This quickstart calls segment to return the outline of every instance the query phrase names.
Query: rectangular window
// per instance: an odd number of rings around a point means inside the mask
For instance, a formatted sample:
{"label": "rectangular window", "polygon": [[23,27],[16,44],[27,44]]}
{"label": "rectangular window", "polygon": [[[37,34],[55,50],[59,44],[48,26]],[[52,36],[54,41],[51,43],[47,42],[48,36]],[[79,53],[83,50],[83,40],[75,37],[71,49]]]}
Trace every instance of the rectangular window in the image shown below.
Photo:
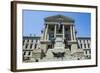
{"label": "rectangular window", "polygon": [[88,39],[87,42],[88,44]]}
{"label": "rectangular window", "polygon": [[23,46],[25,41],[26,40],[23,40]]}
{"label": "rectangular window", "polygon": [[81,39],[80,42],[81,44]]}
{"label": "rectangular window", "polygon": [[35,50],[37,46],[37,45],[36,43],[35,46]]}
{"label": "rectangular window", "polygon": [[37,39],[36,42],[38,41]]}
{"label": "rectangular window", "polygon": [[30,55],[32,53],[30,52],[27,54]]}
{"label": "rectangular window", "polygon": [[26,53],[25,51],[23,55],[27,54]]}
{"label": "rectangular window", "polygon": [[33,44],[30,44],[30,50],[32,48]]}
{"label": "rectangular window", "polygon": [[91,54],[91,50],[89,50],[89,54]]}
{"label": "rectangular window", "polygon": [[87,50],[85,52],[87,55]]}
{"label": "rectangular window", "polygon": [[25,48],[28,48],[28,43],[27,43]]}
{"label": "rectangular window", "polygon": [[82,44],[80,44],[80,48],[82,48]]}
{"label": "rectangular window", "polygon": [[78,43],[78,48],[80,48],[79,44]]}
{"label": "rectangular window", "polygon": [[85,43],[85,40],[83,40],[83,43]]}
{"label": "rectangular window", "polygon": [[31,40],[31,43],[33,43],[33,40]]}
{"label": "rectangular window", "polygon": [[84,48],[86,48],[86,44],[84,44]]}
{"label": "rectangular window", "polygon": [[29,38],[27,41],[28,44],[29,40]]}
{"label": "rectangular window", "polygon": [[88,44],[88,48],[90,48],[90,44]]}

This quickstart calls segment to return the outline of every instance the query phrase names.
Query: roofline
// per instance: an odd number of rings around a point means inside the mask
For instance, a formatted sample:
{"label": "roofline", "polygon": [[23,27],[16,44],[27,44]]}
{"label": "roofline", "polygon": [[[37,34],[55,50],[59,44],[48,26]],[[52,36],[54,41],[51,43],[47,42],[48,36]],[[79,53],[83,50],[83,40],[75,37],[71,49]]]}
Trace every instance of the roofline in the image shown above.
{"label": "roofline", "polygon": [[[39,38],[40,39],[42,37],[38,36],[24,36],[22,37],[27,39],[28,37],[30,39],[35,38]],[[91,37],[76,37],[76,39],[91,39]]]}
{"label": "roofline", "polygon": [[91,37],[76,37],[76,39],[91,39]]}
{"label": "roofline", "polygon": [[70,21],[63,21],[66,22],[75,22],[75,20],[68,16],[65,16],[61,14],[58,14],[50,16],[44,18],[44,21],[50,21],[49,18],[57,16],[62,16],[66,18],[70,19]]}
{"label": "roofline", "polygon": [[40,39],[40,37],[38,36],[23,36],[24,39],[32,39],[37,38],[35,39]]}

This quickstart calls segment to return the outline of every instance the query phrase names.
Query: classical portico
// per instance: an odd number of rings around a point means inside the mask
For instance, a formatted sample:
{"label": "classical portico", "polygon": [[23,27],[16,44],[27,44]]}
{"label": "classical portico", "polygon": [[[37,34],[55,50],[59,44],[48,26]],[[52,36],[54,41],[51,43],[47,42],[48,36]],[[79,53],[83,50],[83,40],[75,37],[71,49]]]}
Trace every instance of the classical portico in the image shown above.
{"label": "classical portico", "polygon": [[44,22],[45,27],[42,34],[41,41],[41,46],[44,52],[48,54],[46,55],[49,55],[50,58],[50,52],[51,54],[51,58],[53,55],[52,53],[56,54],[57,53],[62,54],[60,53],[64,53],[64,54],[68,52],[68,53],[73,54],[76,52],[77,52],[77,45],[76,36],[76,32],[74,24],[74,20],[69,17],[68,17],[61,15],[57,15],[53,16],[47,17],[44,19],[45,23]]}
{"label": "classical portico", "polygon": [[[74,24],[74,20],[71,19],[67,17],[60,15],[56,15],[58,16],[53,16],[45,18],[45,27],[43,36],[43,40],[48,40],[48,33],[53,32],[54,37],[55,39],[57,35],[62,35],[63,40],[64,39],[69,37],[67,37],[65,36],[67,32],[68,33],[70,34],[70,40],[76,40],[75,37],[76,39],[75,34],[75,29]],[[52,30],[49,30],[50,29]]]}

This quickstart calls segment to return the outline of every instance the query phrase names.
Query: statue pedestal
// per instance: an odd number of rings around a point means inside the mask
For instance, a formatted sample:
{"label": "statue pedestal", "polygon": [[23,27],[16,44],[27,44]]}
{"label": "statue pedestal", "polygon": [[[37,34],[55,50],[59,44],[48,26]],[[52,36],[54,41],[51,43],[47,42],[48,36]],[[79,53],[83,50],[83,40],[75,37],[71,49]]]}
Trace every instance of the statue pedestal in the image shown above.
{"label": "statue pedestal", "polygon": [[65,52],[65,46],[63,42],[63,39],[60,37],[56,37],[55,43],[54,47],[53,52],[57,53],[58,52]]}
{"label": "statue pedestal", "polygon": [[57,58],[62,58],[62,60],[64,56],[66,51],[65,50],[63,40],[61,37],[56,37],[55,44],[53,49],[48,49],[47,53],[46,57],[47,55],[47,58],[52,58],[50,59]]}

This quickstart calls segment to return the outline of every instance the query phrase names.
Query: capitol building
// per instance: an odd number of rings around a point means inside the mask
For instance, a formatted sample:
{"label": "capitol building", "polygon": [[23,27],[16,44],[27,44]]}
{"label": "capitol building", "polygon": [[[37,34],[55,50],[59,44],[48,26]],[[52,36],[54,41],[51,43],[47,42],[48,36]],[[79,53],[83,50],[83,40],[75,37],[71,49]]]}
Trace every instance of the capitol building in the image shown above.
{"label": "capitol building", "polygon": [[67,17],[63,15],[53,15],[55,16],[50,16],[45,18],[44,20],[44,24],[45,28],[41,31],[41,36],[23,36],[23,50],[22,48],[23,56],[23,62],[39,62],[56,61],[61,61],[78,60],[84,60],[91,59],[91,38],[86,36],[87,37],[76,37],[77,33],[78,30],[75,28],[75,24],[73,23],[75,23],[74,19],[73,19],[69,17]]}

